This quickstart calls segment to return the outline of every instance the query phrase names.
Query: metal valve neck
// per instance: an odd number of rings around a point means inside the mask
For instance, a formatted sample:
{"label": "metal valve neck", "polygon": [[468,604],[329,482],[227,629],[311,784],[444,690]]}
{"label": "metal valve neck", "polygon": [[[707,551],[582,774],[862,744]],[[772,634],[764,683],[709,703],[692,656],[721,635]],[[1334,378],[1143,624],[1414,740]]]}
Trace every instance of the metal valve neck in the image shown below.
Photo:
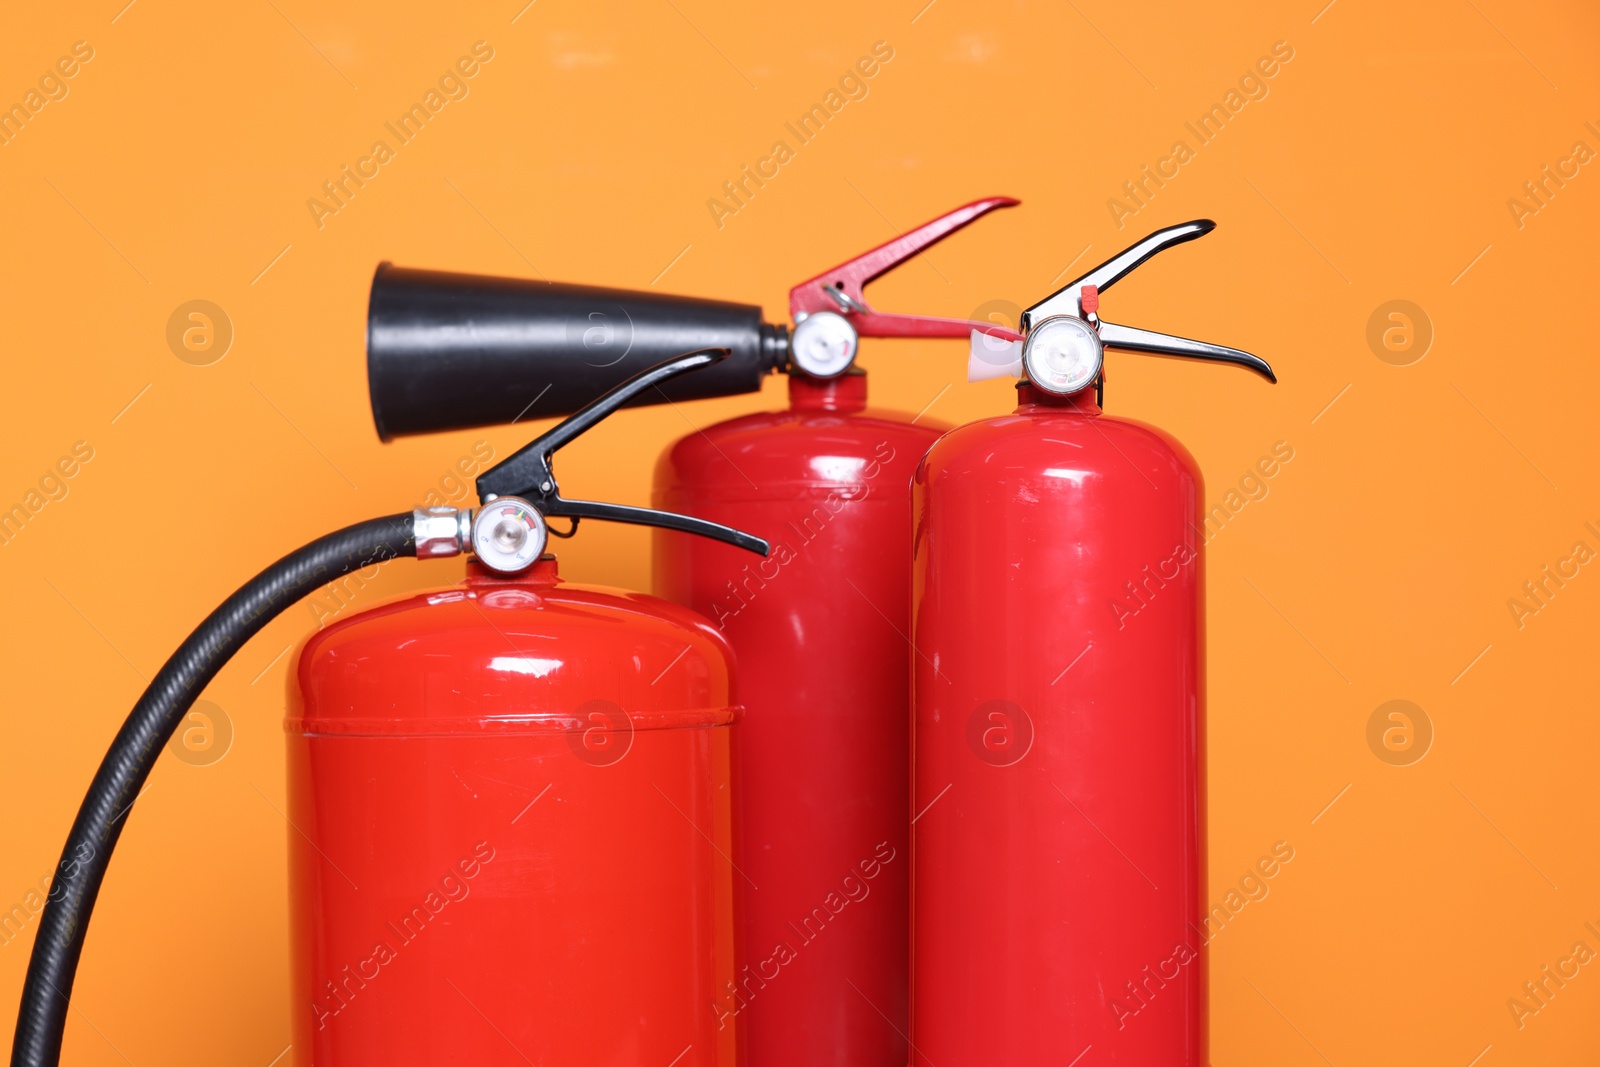
{"label": "metal valve neck", "polygon": [[789,402],[792,410],[852,413],[863,411],[867,406],[867,374],[859,369],[853,368],[844,374],[831,379],[820,379],[797,373],[790,373],[788,389]]}
{"label": "metal valve neck", "polygon": [[1030,408],[1074,411],[1086,415],[1098,415],[1104,413],[1098,401],[1099,389],[1093,385],[1068,395],[1063,396],[1041,389],[1025,379],[1017,383],[1018,413]]}
{"label": "metal valve neck", "polygon": [[550,553],[546,553],[525,570],[512,574],[498,573],[475,558],[469,558],[466,567],[465,583],[469,586],[500,585],[512,584],[523,586],[553,587],[561,582],[557,557]]}

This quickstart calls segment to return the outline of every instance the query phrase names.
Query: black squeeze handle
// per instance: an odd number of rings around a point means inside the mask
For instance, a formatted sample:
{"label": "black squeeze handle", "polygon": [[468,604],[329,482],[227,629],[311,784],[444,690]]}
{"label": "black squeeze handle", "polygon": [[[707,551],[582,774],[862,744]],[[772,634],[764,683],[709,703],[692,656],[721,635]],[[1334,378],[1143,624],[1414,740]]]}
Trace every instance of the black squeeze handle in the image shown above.
{"label": "black squeeze handle", "polygon": [[788,328],[765,324],[759,307],[686,297],[555,283],[403,268],[386,263],[379,265],[372,284],[368,325],[368,374],[372,411],[380,438],[518,422],[571,414],[637,373],[684,352],[709,347],[728,348],[729,358],[634,398],[632,405],[688,400],[757,391],[765,374],[785,365]]}
{"label": "black squeeze handle", "polygon": [[647,393],[677,377],[723,362],[730,356],[727,349],[708,349],[687,353],[636,374],[552,428],[476,479],[478,493],[485,504],[501,496],[521,497],[545,516],[571,517],[574,532],[579,519],[589,518],[651,526],[705,536],[767,556],[771,547],[767,541],[727,526],[678,513],[593,501],[572,500],[562,497],[552,465],[554,453],[639,395]]}

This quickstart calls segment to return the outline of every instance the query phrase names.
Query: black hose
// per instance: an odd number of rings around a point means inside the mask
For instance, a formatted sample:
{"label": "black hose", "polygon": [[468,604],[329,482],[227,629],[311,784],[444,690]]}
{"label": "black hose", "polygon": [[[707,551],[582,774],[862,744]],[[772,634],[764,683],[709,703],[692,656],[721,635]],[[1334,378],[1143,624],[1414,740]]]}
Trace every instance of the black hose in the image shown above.
{"label": "black hose", "polygon": [[30,958],[12,1054],[12,1067],[57,1067],[73,983],[91,913],[126,814],[138,796],[160,752],[203,689],[247,640],[288,607],[331,580],[388,558],[415,555],[413,515],[409,512],[359,523],[319,539],[280,559],[234,593],[185,640],[144,692],[111,745],[78,812],[53,881]]}

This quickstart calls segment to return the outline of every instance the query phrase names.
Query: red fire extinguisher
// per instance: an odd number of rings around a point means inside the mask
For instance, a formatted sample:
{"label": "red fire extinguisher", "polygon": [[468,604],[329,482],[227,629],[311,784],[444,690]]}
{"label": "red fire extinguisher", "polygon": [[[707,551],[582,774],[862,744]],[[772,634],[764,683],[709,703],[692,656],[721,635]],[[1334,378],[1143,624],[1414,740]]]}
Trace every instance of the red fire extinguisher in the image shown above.
{"label": "red fire extinguisher", "polygon": [[1017,201],[993,197],[966,205],[791,289],[788,409],[736,418],[689,434],[665,451],[657,467],[653,504],[756,532],[774,546],[764,560],[665,529],[654,534],[654,590],[711,618],[737,654],[743,714],[732,730],[734,860],[739,942],[738,968],[708,1006],[720,1027],[739,1030],[742,1063],[755,1067],[905,1067],[908,994],[910,774],[909,645],[909,481],[919,459],[946,427],[912,415],[867,409],[867,375],[853,366],[859,337],[960,337],[989,324],[881,313],[865,304],[862,286],[982,215]]}
{"label": "red fire extinguisher", "polygon": [[374,608],[323,630],[306,643],[291,681],[289,779],[297,1048],[312,1064],[344,1066],[541,1063],[731,1065],[735,1047],[703,1009],[734,970],[727,728],[735,716],[731,651],[712,625],[686,608],[638,593],[563,584],[546,548],[549,520],[593,518],[667,527],[766,555],[766,541],[713,522],[643,508],[562,498],[551,464],[554,452],[623,404],[687,372],[716,365],[730,354],[719,349],[689,353],[634,375],[478,478],[479,509],[426,508],[361,522],[313,541],[269,566],[217,608],[164,664],[113,740],[72,826],[33,945],[11,1059],[15,1067],[57,1067],[72,987],[94,905],[117,840],[160,751],[208,682],[255,632],[309,592],[345,574],[399,557],[434,558],[473,553],[465,583]]}
{"label": "red fire extinguisher", "polygon": [[1019,340],[972,336],[972,378],[1019,374],[1019,405],[1013,413],[962,426],[937,441],[914,480],[914,618],[915,796],[912,1044],[919,1067],[1119,1065],[1202,1067],[1207,1063],[1205,950],[1202,940],[1204,857],[1201,476],[1191,455],[1158,428],[1102,414],[1104,348],[1239,364],[1275,381],[1267,363],[1245,352],[1105,322],[1098,317],[1099,293],[1157,252],[1211,231],[1203,220],[1158,231],[1026,311]]}
{"label": "red fire extinguisher", "polygon": [[561,498],[551,467],[552,453],[636,394],[716,358],[698,353],[642,374],[545,434],[477,481],[483,505],[470,516],[446,507],[427,514],[416,552],[423,558],[473,551],[466,582],[380,606],[328,626],[307,641],[292,678],[289,720],[291,854],[297,1044],[314,1062],[338,1067],[534,1063],[730,1065],[735,1049],[704,1008],[733,972],[727,728],[735,716],[731,659],[725,640],[704,619],[679,605],[624,591],[565,584],[546,548],[546,519],[592,517],[664,526],[758,552],[765,542],[719,525],[660,512]]}

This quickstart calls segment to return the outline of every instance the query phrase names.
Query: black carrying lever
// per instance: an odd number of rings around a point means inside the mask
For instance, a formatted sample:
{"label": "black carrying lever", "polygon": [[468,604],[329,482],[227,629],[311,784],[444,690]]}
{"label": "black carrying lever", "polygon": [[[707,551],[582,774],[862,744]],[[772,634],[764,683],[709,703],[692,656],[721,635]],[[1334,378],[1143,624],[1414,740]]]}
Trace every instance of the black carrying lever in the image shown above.
{"label": "black carrying lever", "polygon": [[608,391],[476,479],[476,488],[486,510],[501,498],[510,497],[525,501],[544,517],[567,517],[575,521],[589,518],[653,526],[707,537],[766,556],[771,551],[768,541],[726,526],[684,515],[646,508],[592,501],[563,499],[553,473],[552,460],[556,451],[641,394],[683,374],[721,362],[731,355],[728,348],[710,348],[687,353],[639,372]]}

